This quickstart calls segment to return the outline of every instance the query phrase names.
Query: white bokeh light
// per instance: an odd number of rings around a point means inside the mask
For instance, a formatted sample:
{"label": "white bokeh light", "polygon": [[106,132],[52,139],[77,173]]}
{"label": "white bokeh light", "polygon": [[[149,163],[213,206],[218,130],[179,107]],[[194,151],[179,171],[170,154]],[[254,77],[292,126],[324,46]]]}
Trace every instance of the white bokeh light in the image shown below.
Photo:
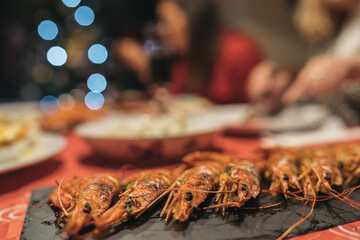
{"label": "white bokeh light", "polygon": [[57,112],[59,108],[59,102],[57,98],[51,95],[49,95],[44,97],[43,97],[40,102],[40,109],[46,114],[53,114]]}
{"label": "white bokeh light", "polygon": [[52,21],[48,20],[45,20],[41,22],[38,27],[38,32],[39,36],[45,40],[54,40],[58,33],[58,28],[56,24]]}
{"label": "white bokeh light", "polygon": [[88,51],[88,57],[92,63],[93,62],[95,64],[101,64],[105,62],[108,56],[108,52],[106,48],[103,45],[99,44],[95,44],[91,46]]}
{"label": "white bokeh light", "polygon": [[87,83],[88,88],[93,92],[101,92],[105,90],[107,85],[107,83],[106,78],[102,75],[98,73],[94,73],[96,74],[93,74],[88,78]]}
{"label": "white bokeh light", "polygon": [[93,92],[89,92],[85,97],[85,103],[88,108],[92,110],[98,110],[102,108],[104,104],[105,100],[103,95],[101,93]]}
{"label": "white bokeh light", "polygon": [[80,6],[75,12],[75,20],[82,26],[88,26],[92,24],[95,18],[95,15],[92,9],[86,6]]}
{"label": "white bokeh light", "polygon": [[73,8],[79,5],[81,1],[82,0],[62,0],[63,3],[68,7]]}
{"label": "white bokeh light", "polygon": [[62,48],[58,46],[54,46],[49,49],[47,53],[47,60],[54,66],[61,66],[65,64],[67,60],[67,55],[66,51]]}

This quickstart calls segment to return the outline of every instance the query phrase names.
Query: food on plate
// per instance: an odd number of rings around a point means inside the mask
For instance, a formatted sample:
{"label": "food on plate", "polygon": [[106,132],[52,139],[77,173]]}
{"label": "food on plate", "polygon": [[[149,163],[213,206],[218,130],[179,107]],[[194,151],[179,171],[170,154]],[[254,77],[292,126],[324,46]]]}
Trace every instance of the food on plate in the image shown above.
{"label": "food on plate", "polygon": [[[167,196],[159,216],[165,216],[165,224],[171,219],[181,222],[187,222],[195,213],[194,209],[207,209],[214,208],[224,216],[228,208],[241,209],[247,201],[260,195],[260,175],[257,167],[250,161],[237,158],[224,154],[212,152],[193,152],[183,157],[181,164],[173,170],[163,169],[156,169],[137,172],[121,180],[116,175],[104,174],[76,179],[63,184],[62,180],[47,198],[60,210],[59,222],[65,222],[64,232],[71,236],[82,238],[94,234],[100,234],[103,230],[120,223],[124,223],[131,219],[135,220],[155,204]],[[281,235],[279,239],[283,239],[296,227],[310,217],[315,209],[315,203],[333,199],[340,201],[360,210],[360,203],[350,199],[350,195],[358,186],[338,192],[344,180],[344,176],[352,176],[357,170],[359,166],[349,168],[357,161],[359,144],[349,145],[342,145],[322,146],[304,149],[282,147],[263,149],[264,157],[268,162],[267,167],[264,172],[265,178],[270,181],[270,191],[274,195],[284,194],[286,200],[303,201],[304,205],[311,204],[311,210],[297,222]],[[201,206],[209,196],[214,196],[214,203],[209,206]],[[83,227],[93,227],[84,234]],[[272,204],[258,209],[275,206],[279,204]]]}
{"label": "food on plate", "polygon": [[185,119],[181,116],[172,115],[170,114],[160,115],[142,114],[144,115],[124,116],[117,116],[119,122],[108,128],[107,135],[111,137],[126,138],[158,138],[167,137],[178,136],[191,133],[189,129]]}
{"label": "food on plate", "polygon": [[[97,234],[109,227],[127,221],[131,218],[137,218],[165,196],[169,195],[160,214],[166,214],[165,223],[171,218],[183,222],[188,220],[194,209],[199,207],[211,193],[217,193],[216,197],[219,201],[226,198],[233,201],[231,206],[241,207],[249,198],[257,196],[260,190],[259,183],[259,176],[254,165],[244,160],[238,160],[227,155],[210,152],[196,152],[186,156],[181,164],[173,170],[161,169],[148,170],[135,173],[121,180],[117,176],[110,174],[102,174],[80,178],[76,178],[66,183],[62,180],[54,190],[49,194],[48,199],[59,211],[58,222],[65,222],[63,230],[67,235],[82,238],[92,234]],[[84,234],[84,227],[92,226],[91,230]],[[224,183],[219,184],[221,178]],[[233,187],[233,192],[229,193]]]}
{"label": "food on plate", "polygon": [[349,176],[353,175],[349,172],[348,166],[352,164],[356,160],[357,154],[355,154],[358,148],[351,146],[352,154],[346,153],[346,158],[341,152],[348,147],[341,145],[320,146],[309,149],[293,148],[280,148],[264,149],[263,152],[267,154],[268,166],[264,176],[271,182],[270,190],[274,195],[282,193],[287,198],[303,201],[305,205],[310,202],[311,204],[311,210],[306,216],[302,218],[281,235],[279,239],[283,239],[297,226],[307,219],[314,212],[315,203],[320,200],[325,200],[334,198],[351,206],[360,211],[360,204],[349,197],[350,193],[358,187],[347,189],[341,193],[334,189],[334,187],[340,187],[344,182],[342,170]]}
{"label": "food on plate", "polygon": [[187,116],[193,114],[198,114],[205,111],[213,105],[208,99],[204,98],[194,95],[180,95],[176,96],[172,96],[165,101],[161,101],[161,103],[155,100],[149,101],[132,101],[116,103],[113,108],[125,113],[152,114],[159,114],[159,107],[165,107],[166,112],[171,114]]}
{"label": "food on plate", "polygon": [[23,156],[30,154],[33,148],[37,141],[37,137],[38,133],[37,125],[33,122],[29,121],[13,121],[9,122],[1,121],[0,124],[0,162],[3,162],[16,160]]}

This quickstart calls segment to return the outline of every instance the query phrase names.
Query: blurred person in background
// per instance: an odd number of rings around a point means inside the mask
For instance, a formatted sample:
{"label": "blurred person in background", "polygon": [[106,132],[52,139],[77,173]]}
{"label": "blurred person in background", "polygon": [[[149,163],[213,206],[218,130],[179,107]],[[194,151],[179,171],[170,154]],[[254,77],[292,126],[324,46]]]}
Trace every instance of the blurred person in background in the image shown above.
{"label": "blurred person in background", "polygon": [[[360,101],[360,84],[350,84],[352,80],[359,79],[360,75],[360,0],[299,0],[294,17],[296,26],[301,34],[309,43],[321,45],[327,49],[317,56],[311,58],[299,72],[295,78],[293,84],[287,89],[291,81],[291,74],[285,71],[280,71],[276,68],[275,64],[269,61],[265,61],[258,65],[252,75],[251,81],[259,87],[252,96],[253,99],[262,99],[262,105],[265,110],[270,111],[274,106],[278,106],[281,102],[285,104],[293,103],[303,98],[309,99],[332,96],[328,98],[328,102],[333,109],[343,117],[349,124],[356,124],[360,123],[359,115],[353,111],[359,112],[360,109],[352,109],[355,106],[360,106],[354,103]],[[344,85],[348,85],[342,92],[334,95],[333,94],[341,89]],[[272,105],[266,104],[269,102],[275,103]],[[274,85],[279,87],[279,89],[272,87]],[[352,101],[345,102],[346,98]]]}
{"label": "blurred person in background", "polygon": [[[262,59],[261,51],[253,39],[246,34],[222,28],[215,3],[210,0],[161,0],[158,4],[156,9],[159,20],[157,27],[161,32],[162,41],[166,49],[174,58],[171,68],[169,91],[174,94],[183,93],[195,93],[205,97],[216,103],[229,103],[246,102],[250,99],[248,95],[249,87],[254,87],[247,82],[250,72]],[[151,79],[151,65],[150,58],[144,50],[142,45],[133,39],[128,38],[117,41],[117,53],[126,65],[136,73],[146,86]]]}

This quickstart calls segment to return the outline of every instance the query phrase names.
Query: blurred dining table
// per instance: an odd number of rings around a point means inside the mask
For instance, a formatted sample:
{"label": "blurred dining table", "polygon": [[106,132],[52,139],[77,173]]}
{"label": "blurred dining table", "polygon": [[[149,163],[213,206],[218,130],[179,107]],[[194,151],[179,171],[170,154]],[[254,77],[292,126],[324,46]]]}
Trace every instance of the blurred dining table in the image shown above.
{"label": "blurred dining table", "polygon": [[[68,142],[65,150],[51,158],[35,165],[14,171],[0,174],[0,239],[5,240],[11,240],[20,239],[23,224],[27,208],[29,207],[29,201],[32,191],[39,188],[56,185],[55,180],[59,181],[63,178],[67,179],[71,179],[75,176],[79,177],[97,173],[106,172],[120,174],[124,174],[124,169],[121,164],[112,163],[108,161],[103,161],[98,157],[94,157],[90,148],[80,137],[71,132],[64,134]],[[214,146],[227,154],[240,157],[254,159],[255,155],[254,150],[260,147],[261,142],[259,138],[240,137],[220,135],[214,139]],[[312,233],[292,238],[297,240],[310,239],[360,239],[360,234],[353,230],[360,230],[360,221],[358,221],[327,230]],[[141,168],[133,168],[126,171],[128,173],[139,170]],[[170,165],[165,167],[172,167]]]}

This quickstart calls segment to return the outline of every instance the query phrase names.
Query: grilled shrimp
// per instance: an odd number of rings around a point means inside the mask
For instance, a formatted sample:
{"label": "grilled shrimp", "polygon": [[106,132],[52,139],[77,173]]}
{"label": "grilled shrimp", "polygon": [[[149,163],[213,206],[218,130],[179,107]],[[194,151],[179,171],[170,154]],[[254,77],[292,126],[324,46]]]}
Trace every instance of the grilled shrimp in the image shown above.
{"label": "grilled shrimp", "polygon": [[316,198],[317,193],[320,192],[325,194],[329,194],[333,191],[331,186],[338,186],[342,184],[343,180],[342,175],[340,171],[338,163],[333,156],[325,151],[317,149],[307,156],[302,158],[300,167],[302,171],[302,173],[299,177],[302,187],[304,191],[304,196],[307,197]]}
{"label": "grilled shrimp", "polygon": [[75,200],[80,194],[83,188],[89,185],[96,177],[97,176],[91,176],[89,177],[79,178],[75,178],[69,182],[63,184],[56,188],[49,194],[47,198],[54,206],[58,208],[59,208],[61,212],[63,208],[68,212],[72,209],[73,209]]}
{"label": "grilled shrimp", "polygon": [[265,176],[271,183],[270,190],[275,195],[280,191],[284,193],[285,197],[287,197],[286,193],[288,192],[290,188],[295,189],[300,189],[299,183],[297,179],[298,175],[298,170],[297,166],[298,158],[298,152],[296,149],[286,148],[276,148],[269,150],[270,152],[267,165],[267,169],[265,172]]}
{"label": "grilled shrimp", "polygon": [[112,225],[126,221],[131,217],[138,217],[152,206],[160,197],[165,190],[169,188],[176,178],[176,174],[170,170],[161,169],[157,170],[151,170],[135,174],[124,179],[121,186],[123,193],[118,197],[120,198],[118,202],[95,220],[95,224],[97,233],[106,228]]}
{"label": "grilled shrimp", "polygon": [[357,182],[359,180],[360,176],[360,145],[358,144],[345,144],[335,147],[334,146],[336,159],[340,164],[342,169],[342,173],[345,180],[346,178],[344,185],[348,185],[348,184]]}
{"label": "grilled shrimp", "polygon": [[225,213],[226,207],[241,207],[247,201],[252,197],[255,199],[260,192],[260,178],[258,173],[254,165],[248,161],[242,160],[235,160],[225,166],[223,172],[220,176],[220,185],[217,195],[216,193],[215,201],[219,204],[209,207],[212,208],[216,207],[217,209],[222,208],[222,214],[224,217]]}
{"label": "grilled shrimp", "polygon": [[183,222],[187,221],[194,208],[196,208],[205,200],[208,195],[209,191],[215,190],[215,187],[218,185],[221,166],[218,162],[211,162],[205,163],[204,161],[203,165],[198,165],[185,171],[173,184],[164,194],[170,193],[164,207],[161,212],[160,216],[163,216],[166,212],[166,217],[165,222],[168,222],[171,216],[176,220]]}
{"label": "grilled shrimp", "polygon": [[119,192],[120,188],[120,183],[117,177],[113,175],[109,174],[103,174],[95,177],[90,184],[83,189],[79,195],[74,201],[75,206],[73,210],[69,213],[67,221],[64,230],[68,235],[77,235],[81,229],[85,226],[89,225],[93,220],[93,219],[98,217],[106,211],[109,207],[112,201],[114,196]]}

